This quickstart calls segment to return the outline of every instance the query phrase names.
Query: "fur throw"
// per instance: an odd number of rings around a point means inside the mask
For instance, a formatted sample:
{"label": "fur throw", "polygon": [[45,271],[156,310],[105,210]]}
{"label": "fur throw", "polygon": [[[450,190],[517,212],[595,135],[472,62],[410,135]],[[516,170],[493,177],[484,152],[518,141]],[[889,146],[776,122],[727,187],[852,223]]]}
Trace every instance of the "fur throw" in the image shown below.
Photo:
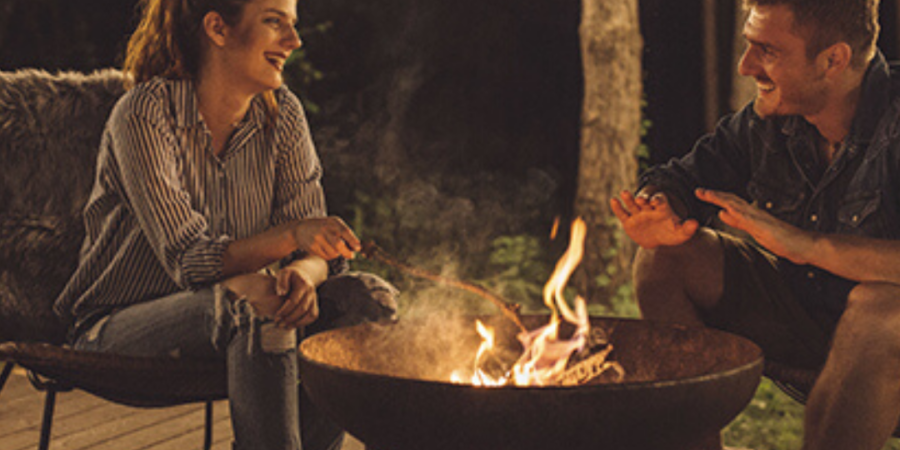
{"label": "fur throw", "polygon": [[92,187],[97,153],[103,128],[111,108],[124,91],[121,72],[109,69],[88,74],[70,73],[51,74],[40,70],[25,69],[14,72],[0,72],[0,211],[0,341],[10,339],[61,342],[66,329],[52,312],[52,304],[74,269],[83,236],[81,212]]}

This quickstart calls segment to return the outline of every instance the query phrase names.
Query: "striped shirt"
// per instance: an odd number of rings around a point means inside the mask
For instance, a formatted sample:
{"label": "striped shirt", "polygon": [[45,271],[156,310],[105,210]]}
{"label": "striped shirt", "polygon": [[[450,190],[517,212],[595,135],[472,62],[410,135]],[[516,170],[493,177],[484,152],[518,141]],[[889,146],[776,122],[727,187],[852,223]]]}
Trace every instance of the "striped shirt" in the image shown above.
{"label": "striped shirt", "polygon": [[221,157],[213,155],[211,134],[200,116],[192,81],[156,79],[135,86],[119,100],[108,119],[99,150],[95,183],[84,211],[86,234],[78,267],[55,303],[55,312],[66,321],[81,321],[118,308],[165,296],[176,292],[206,287],[223,279],[223,252],[230,241],[255,235],[271,227],[295,219],[326,215],[324,196],[320,183],[321,169],[300,102],[285,86],[275,91],[280,113],[276,126],[265,129],[265,108],[261,96],[254,99],[244,119],[237,125]]}

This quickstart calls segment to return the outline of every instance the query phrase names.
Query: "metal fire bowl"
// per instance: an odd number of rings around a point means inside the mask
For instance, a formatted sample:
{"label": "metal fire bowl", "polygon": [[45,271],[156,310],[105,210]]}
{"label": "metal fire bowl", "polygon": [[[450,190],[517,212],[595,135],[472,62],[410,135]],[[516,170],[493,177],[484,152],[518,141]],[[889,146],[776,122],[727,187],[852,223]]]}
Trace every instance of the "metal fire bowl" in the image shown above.
{"label": "metal fire bowl", "polygon": [[[763,363],[761,349],[744,338],[718,331],[635,320],[604,318],[592,318],[592,327],[604,330],[615,349],[609,358],[623,365],[627,376],[621,384],[602,381],[575,387],[516,387],[484,388],[447,382],[452,371],[470,365],[480,341],[474,329],[473,317],[405,320],[387,325],[367,324],[322,333],[308,338],[300,346],[301,382],[314,402],[337,423],[374,450],[503,450],[608,449],[621,450],[696,449],[726,426],[751,400],[761,376]],[[519,349],[514,338],[516,330],[500,317],[484,318],[497,328],[498,344],[506,346],[512,358]],[[529,330],[546,323],[547,317],[525,317]]]}

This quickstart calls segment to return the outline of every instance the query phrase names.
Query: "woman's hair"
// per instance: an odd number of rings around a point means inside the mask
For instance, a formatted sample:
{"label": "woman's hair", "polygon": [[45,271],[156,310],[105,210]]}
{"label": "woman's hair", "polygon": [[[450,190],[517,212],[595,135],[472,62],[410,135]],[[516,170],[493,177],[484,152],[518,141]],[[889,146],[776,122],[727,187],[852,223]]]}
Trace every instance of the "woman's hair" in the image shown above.
{"label": "woman's hair", "polygon": [[[201,56],[203,33],[203,18],[211,11],[217,12],[229,26],[236,26],[240,21],[245,5],[254,0],[140,0],[138,7],[141,12],[141,20],[128,42],[123,69],[127,89],[158,76],[170,79],[195,79],[198,73]],[[267,125],[273,125],[277,117],[278,110],[273,91],[263,93],[267,111]]]}
{"label": "woman's hair", "polygon": [[744,8],[750,8],[756,6],[785,5],[793,12],[795,25],[807,38],[807,56],[812,59],[822,51],[839,42],[845,42],[852,48],[853,54],[851,65],[857,68],[864,68],[874,54],[876,41],[879,33],[878,14],[879,0],[744,0]]}

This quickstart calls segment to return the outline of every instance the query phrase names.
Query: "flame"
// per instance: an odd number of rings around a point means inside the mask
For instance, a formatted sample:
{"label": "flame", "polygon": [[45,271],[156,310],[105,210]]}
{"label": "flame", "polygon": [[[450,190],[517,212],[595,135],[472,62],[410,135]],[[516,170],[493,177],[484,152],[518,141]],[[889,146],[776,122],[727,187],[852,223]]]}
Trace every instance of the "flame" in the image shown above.
{"label": "flame", "polygon": [[[501,386],[507,384],[509,380],[506,376],[495,377],[488,374],[482,369],[482,364],[484,359],[492,355],[495,339],[494,329],[485,325],[480,320],[476,320],[476,330],[482,338],[482,342],[476,355],[470,383],[477,386]],[[451,381],[455,383],[463,383],[464,377],[460,371],[455,371],[451,376]]]}
{"label": "flame", "polygon": [[[471,384],[478,386],[493,386],[504,385],[511,382],[518,386],[541,386],[558,384],[565,371],[570,356],[575,352],[582,350],[587,343],[590,326],[586,303],[580,296],[576,296],[574,311],[567,303],[564,296],[564,290],[572,274],[582,259],[584,242],[587,228],[585,222],[580,218],[574,221],[571,228],[571,235],[568,249],[558,262],[552,275],[543,290],[544,302],[552,312],[549,324],[534,330],[520,333],[517,337],[523,346],[524,351],[511,370],[511,376],[495,377],[488,376],[481,368],[484,361],[493,350],[494,342],[493,328],[487,327],[480,321],[476,321],[476,328],[483,340],[476,355]],[[570,339],[559,339],[559,328],[563,320],[575,325],[576,329]],[[461,384],[464,377],[457,371],[451,377],[451,381]]]}
{"label": "flame", "polygon": [[[525,350],[512,369],[515,384],[520,386],[543,385],[555,384],[559,377],[564,373],[568,359],[571,354],[584,348],[590,328],[589,318],[585,301],[581,296],[576,296],[574,312],[569,306],[564,297],[564,290],[572,274],[582,260],[584,242],[587,228],[583,219],[579,218],[572,223],[569,247],[557,263],[555,270],[544,288],[544,302],[552,312],[550,322],[545,326],[529,332],[520,333],[518,337]],[[577,327],[571,339],[563,340],[559,339],[559,328],[563,319]]]}

